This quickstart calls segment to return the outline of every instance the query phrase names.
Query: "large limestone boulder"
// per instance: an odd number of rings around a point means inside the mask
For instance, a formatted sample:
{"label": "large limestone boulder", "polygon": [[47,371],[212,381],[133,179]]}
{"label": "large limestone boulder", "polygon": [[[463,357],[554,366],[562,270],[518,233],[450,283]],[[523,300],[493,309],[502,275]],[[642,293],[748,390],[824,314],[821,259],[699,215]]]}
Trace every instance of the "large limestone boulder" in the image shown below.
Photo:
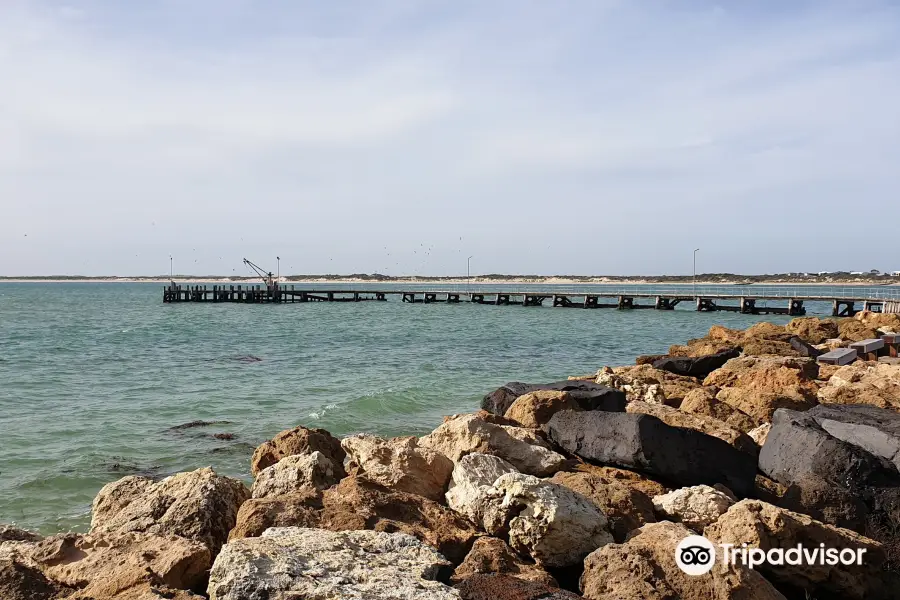
{"label": "large limestone boulder", "polygon": [[716,387],[701,387],[693,390],[686,395],[679,408],[682,412],[699,416],[711,417],[722,422],[727,426],[742,432],[748,433],[758,426],[758,420],[724,402],[720,401],[716,397],[720,390]]}
{"label": "large limestone boulder", "polygon": [[654,509],[651,499],[645,493],[621,483],[610,482],[600,476],[582,472],[558,472],[549,481],[567,488],[592,501],[609,520],[609,528],[616,542],[624,541],[628,534],[648,522],[655,522]]}
{"label": "large limestone boulder", "polygon": [[437,580],[447,578],[452,567],[448,561],[431,547],[406,534],[363,531],[334,532],[307,528],[274,528],[265,531],[261,537],[233,540],[223,547],[212,568],[208,590],[210,600],[237,600],[290,598],[392,600],[408,599],[435,600],[459,599],[458,593]]}
{"label": "large limestone boulder", "polygon": [[280,432],[271,440],[265,442],[255,449],[251,462],[251,472],[254,476],[264,469],[274,464],[286,456],[308,454],[318,450],[338,468],[336,475],[340,478],[344,477],[343,467],[345,455],[339,440],[323,429],[312,429],[299,426],[298,427]]}
{"label": "large limestone boulder", "polygon": [[252,498],[258,498],[278,496],[293,493],[307,486],[317,489],[327,489],[339,481],[334,463],[320,452],[316,451],[311,454],[289,456],[259,472],[252,488]]}
{"label": "large limestone boulder", "polygon": [[101,489],[93,504],[91,533],[128,532],[145,532],[163,535],[176,535],[205,544],[215,556],[236,522],[238,509],[251,494],[243,483],[235,479],[217,475],[210,467],[194,471],[177,474],[157,482],[146,480],[139,482],[132,481],[125,486],[128,492],[121,496],[116,494],[124,487],[115,481]]}
{"label": "large limestone boulder", "polygon": [[523,395],[516,399],[504,415],[508,419],[525,428],[539,428],[547,422],[557,412],[561,410],[580,410],[579,406],[568,392],[549,390],[540,390]]}
{"label": "large limestone boulder", "polygon": [[505,474],[518,472],[510,463],[498,457],[479,453],[474,453],[462,457],[453,468],[451,480],[446,495],[447,505],[456,512],[466,517],[475,523],[480,523],[483,516],[484,503],[489,489],[499,477]]}
{"label": "large limestone boulder", "polygon": [[585,559],[581,587],[584,598],[591,600],[682,600],[695,599],[716,600],[785,600],[783,596],[757,572],[741,565],[731,565],[722,569],[721,555],[717,556],[716,564],[708,574],[701,576],[690,576],[683,572],[675,561],[675,548],[685,537],[696,534],[682,525],[665,521],[645,525],[624,544],[612,544],[601,547]]}
{"label": "large limestone boulder", "polygon": [[864,550],[862,565],[822,564],[817,561],[798,561],[802,564],[788,564],[776,565],[766,562],[756,567],[768,578],[784,586],[808,592],[813,597],[829,594],[841,598],[869,599],[894,597],[883,586],[884,580],[881,568],[884,561],[884,551],[879,543],[848,530],[821,523],[805,515],[785,510],[757,500],[745,500],[734,505],[717,521],[706,528],[704,533],[707,538],[717,543],[732,543],[743,542],[767,552],[774,548],[790,549],[800,545],[809,550],[823,547],[849,551]]}
{"label": "large limestone boulder", "polygon": [[615,367],[616,368],[605,367],[599,370],[596,377],[596,382],[618,389],[625,393],[628,401],[641,401],[666,404],[677,407],[688,393],[699,386],[699,382],[696,378],[680,375],[645,364],[644,365]]}
{"label": "large limestone boulder", "polygon": [[579,564],[587,554],[596,548],[613,541],[608,529],[608,522],[605,516],[591,501],[563,486],[541,480],[532,476],[515,473],[501,476],[488,491],[488,502],[484,511],[483,524],[485,531],[493,535],[507,534],[511,546],[521,554],[529,556],[541,567],[562,568]]}
{"label": "large limestone boulder", "polygon": [[[41,588],[65,591],[67,597],[83,599],[97,598],[123,600],[127,597],[148,593],[151,585],[183,590],[195,587],[201,583],[212,562],[209,549],[203,544],[177,536],[142,533],[100,533],[87,535],[70,533],[53,536],[34,542],[6,542],[0,545],[0,564],[16,564],[23,580]],[[16,595],[2,596],[6,600]],[[33,597],[42,597],[39,592]]]}
{"label": "large limestone boulder", "polygon": [[553,588],[559,587],[556,580],[547,572],[532,562],[527,562],[517,554],[502,539],[491,537],[482,537],[475,542],[471,550],[464,560],[455,570],[451,578],[451,583],[459,583],[476,575],[487,574],[508,575],[522,580],[534,582]]}
{"label": "large limestone boulder", "polygon": [[715,521],[735,502],[721,491],[709,486],[702,485],[678,489],[666,494],[654,497],[652,501],[655,510],[663,517],[669,520],[682,523],[694,531],[702,532],[705,527]]}
{"label": "large limestone boulder", "polygon": [[817,403],[818,385],[815,380],[819,369],[812,359],[804,358],[747,356],[728,361],[725,366],[711,373],[704,381],[704,386],[715,386],[721,388],[716,398],[756,419],[759,423],[771,421],[772,414],[779,408],[789,408],[795,410],[806,410]]}
{"label": "large limestone boulder", "polygon": [[454,466],[452,461],[442,454],[427,447],[420,447],[416,437],[399,437],[386,440],[375,436],[361,434],[345,438],[340,442],[348,457],[348,469],[360,477],[390,488],[423,496],[436,501],[442,500]]}
{"label": "large limestone boulder", "polygon": [[560,391],[568,392],[570,396],[584,410],[600,410],[623,411],[626,401],[624,394],[618,391],[591,381],[575,380],[568,380],[544,384],[529,384],[518,382],[511,382],[486,395],[481,402],[481,408],[490,413],[500,416],[504,415],[516,399],[523,395],[541,390]]}
{"label": "large limestone boulder", "polygon": [[858,362],[837,369],[827,383],[818,390],[819,402],[837,404],[855,404],[868,405],[900,411],[900,366],[880,363]]}
{"label": "large limestone boulder", "polygon": [[878,332],[875,328],[868,325],[859,320],[852,318],[841,319],[838,323],[840,338],[847,341],[855,342],[878,337]]}
{"label": "large limestone boulder", "polygon": [[884,313],[878,313],[870,311],[860,311],[853,317],[864,325],[871,328],[882,331],[900,332],[900,314]]}
{"label": "large limestone boulder", "polygon": [[573,593],[540,583],[526,580],[503,574],[477,574],[470,577],[454,586],[460,595],[461,600],[579,600],[581,597]]}
{"label": "large limestone boulder", "polygon": [[687,413],[665,405],[636,401],[629,403],[626,409],[628,413],[651,415],[671,426],[692,429],[722,440],[737,449],[756,457],[759,449],[756,443],[745,433],[729,426],[716,418]]}
{"label": "large limestone boulder", "polygon": [[[186,473],[180,473],[156,482],[146,480],[139,483],[132,481],[126,486],[129,491],[123,497],[116,494],[124,487],[116,482],[103,487],[94,499],[91,533],[130,532],[144,532],[165,535],[176,535],[202,543],[215,555],[227,538],[237,519],[238,509],[250,495],[250,491],[241,481],[219,475],[209,467]],[[132,492],[140,487],[140,494]]]}
{"label": "large limestone boulder", "polygon": [[307,490],[302,493],[272,498],[251,499],[241,507],[237,524],[229,539],[260,536],[267,528],[296,526],[320,528],[332,531],[365,530],[408,533],[431,545],[454,562],[461,562],[480,533],[469,521],[444,506],[419,495],[393,490],[354,476],[348,476],[337,485],[322,492]]}
{"label": "large limestone boulder", "polygon": [[446,456],[455,463],[464,456],[476,452],[498,456],[509,462],[520,472],[546,478],[564,467],[566,463],[566,458],[550,449],[549,445],[533,430],[516,427],[497,425],[485,421],[475,415],[457,415],[446,419],[444,423],[430,434],[421,438],[419,442],[420,447],[427,448]]}
{"label": "large limestone boulder", "polygon": [[837,338],[839,334],[838,324],[833,320],[819,319],[815,317],[800,317],[794,319],[787,324],[785,328],[788,332],[797,335],[809,344],[820,344],[829,339]]}
{"label": "large limestone boulder", "polygon": [[695,430],[670,426],[659,419],[645,414],[565,411],[555,414],[546,427],[550,438],[566,451],[592,462],[622,466],[653,474],[683,486],[720,483],[742,496],[749,495],[753,489],[757,463],[754,457],[735,448],[726,442]]}

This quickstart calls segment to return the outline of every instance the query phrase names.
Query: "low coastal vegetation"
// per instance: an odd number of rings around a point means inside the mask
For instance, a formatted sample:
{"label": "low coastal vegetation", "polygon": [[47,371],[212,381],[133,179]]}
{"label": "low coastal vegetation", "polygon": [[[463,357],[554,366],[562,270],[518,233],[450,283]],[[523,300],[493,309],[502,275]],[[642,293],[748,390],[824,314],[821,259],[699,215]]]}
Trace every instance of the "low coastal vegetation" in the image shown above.
{"label": "low coastal vegetation", "polygon": [[[598,371],[544,384],[512,382],[485,395],[478,412],[449,416],[426,436],[385,439],[363,433],[338,439],[325,430],[296,426],[260,445],[249,459],[253,486],[204,468],[159,480],[133,475],[105,485],[94,499],[90,532],[42,536],[10,526],[0,526],[0,597],[4,600],[109,600],[450,599],[480,600],[801,599],[896,599],[900,583],[900,368],[897,359],[859,360],[845,367],[819,365],[810,353],[900,330],[900,316],[862,313],[850,319],[798,318],[783,326],[763,322],[741,331],[714,325],[705,337],[672,346],[666,355],[638,357],[632,366],[598,365]],[[862,564],[718,564],[704,576],[688,576],[676,565],[675,548],[688,535],[703,535],[715,544],[746,544],[766,550],[801,545],[865,551]]]}

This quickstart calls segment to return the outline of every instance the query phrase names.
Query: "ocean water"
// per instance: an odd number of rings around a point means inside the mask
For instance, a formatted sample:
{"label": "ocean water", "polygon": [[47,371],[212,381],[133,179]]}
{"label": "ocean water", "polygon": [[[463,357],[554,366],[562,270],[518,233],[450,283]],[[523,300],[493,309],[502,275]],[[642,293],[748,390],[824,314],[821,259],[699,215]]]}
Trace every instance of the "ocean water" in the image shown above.
{"label": "ocean water", "polygon": [[[104,484],[132,473],[157,477],[206,466],[249,480],[249,461],[254,447],[281,430],[298,425],[323,427],[338,435],[364,431],[385,436],[426,433],[439,424],[443,415],[476,410],[482,395],[511,380],[542,382],[593,372],[603,365],[631,364],[637,354],[662,353],[672,344],[703,335],[713,323],[740,328],[762,320],[785,323],[789,317],[694,312],[685,307],[675,311],[572,310],[462,304],[403,304],[394,296],[387,302],[290,304],[284,305],[162,304],[162,284],[0,283],[0,520],[47,533],[88,527],[92,499]],[[206,427],[176,428],[194,420],[220,422]],[[830,305],[812,305],[813,312],[828,313]],[[233,439],[217,439],[213,434],[233,434]]]}

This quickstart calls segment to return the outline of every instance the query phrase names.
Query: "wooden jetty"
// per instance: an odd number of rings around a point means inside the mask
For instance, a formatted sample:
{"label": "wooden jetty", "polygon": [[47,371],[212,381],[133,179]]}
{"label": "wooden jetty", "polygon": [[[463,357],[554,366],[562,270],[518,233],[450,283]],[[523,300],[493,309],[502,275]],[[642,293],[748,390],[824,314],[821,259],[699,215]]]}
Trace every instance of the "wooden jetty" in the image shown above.
{"label": "wooden jetty", "polygon": [[[860,310],[882,311],[891,301],[886,298],[870,297],[864,295],[830,294],[816,290],[773,290],[759,289],[759,294],[746,289],[721,286],[714,290],[697,290],[696,295],[689,289],[654,290],[652,286],[624,291],[582,291],[549,287],[534,290],[454,289],[419,290],[370,287],[358,289],[318,288],[272,283],[257,285],[181,285],[172,283],[164,288],[163,303],[237,303],[260,304],[285,303],[386,301],[389,296],[396,296],[404,303],[455,303],[466,302],[501,306],[518,305],[529,307],[546,306],[583,309],[610,308],[625,310],[645,309],[672,310],[681,303],[689,303],[695,310],[705,312],[726,311],[747,314],[778,314],[797,316],[806,314],[805,301],[830,302],[833,316],[851,316]],[[892,292],[900,299],[900,289]]]}

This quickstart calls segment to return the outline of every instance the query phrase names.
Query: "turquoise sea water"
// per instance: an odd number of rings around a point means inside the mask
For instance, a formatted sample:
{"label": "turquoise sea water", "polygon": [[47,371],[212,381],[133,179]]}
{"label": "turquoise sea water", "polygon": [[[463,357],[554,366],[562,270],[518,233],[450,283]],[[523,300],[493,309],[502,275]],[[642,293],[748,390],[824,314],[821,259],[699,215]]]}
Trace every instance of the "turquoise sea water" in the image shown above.
{"label": "turquoise sea water", "polygon": [[[0,521],[48,532],[86,528],[92,498],[103,484],[134,472],[157,477],[210,465],[220,472],[249,479],[249,462],[254,446],[279,431],[300,424],[325,428],[339,435],[365,431],[382,435],[423,434],[438,426],[443,415],[476,410],[481,396],[510,380],[541,382],[592,372],[604,365],[631,364],[636,355],[663,352],[672,344],[703,335],[713,323],[742,328],[759,321],[787,322],[787,317],[695,312],[685,308],[672,312],[650,310],[618,311],[433,304],[403,304],[395,297],[386,302],[255,305],[163,305],[161,284],[0,283]],[[184,429],[172,428],[194,420],[224,421],[216,425]],[[215,439],[215,433],[234,433],[234,439]],[[825,313],[830,307],[822,305],[812,309]]]}

